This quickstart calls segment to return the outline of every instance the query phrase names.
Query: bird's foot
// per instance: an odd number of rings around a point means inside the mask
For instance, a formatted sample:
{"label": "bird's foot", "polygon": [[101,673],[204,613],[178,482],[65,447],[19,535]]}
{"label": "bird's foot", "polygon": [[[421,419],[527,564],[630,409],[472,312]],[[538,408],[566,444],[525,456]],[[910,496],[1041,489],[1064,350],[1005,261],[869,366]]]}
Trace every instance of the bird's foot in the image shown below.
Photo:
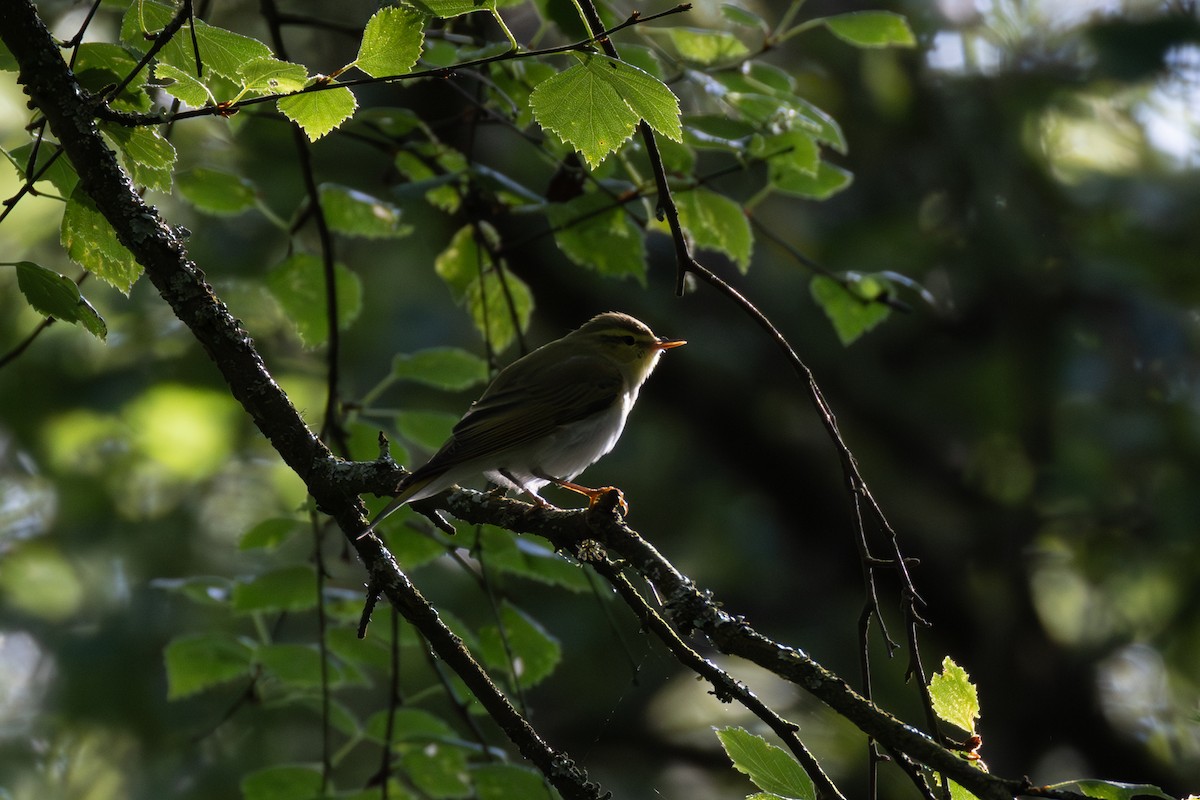
{"label": "bird's foot", "polygon": [[596,488],[591,488],[563,480],[552,481],[557,485],[588,497],[589,503],[589,510],[599,507],[601,511],[612,511],[619,508],[623,515],[628,515],[628,505],[621,490],[617,487],[607,486]]}

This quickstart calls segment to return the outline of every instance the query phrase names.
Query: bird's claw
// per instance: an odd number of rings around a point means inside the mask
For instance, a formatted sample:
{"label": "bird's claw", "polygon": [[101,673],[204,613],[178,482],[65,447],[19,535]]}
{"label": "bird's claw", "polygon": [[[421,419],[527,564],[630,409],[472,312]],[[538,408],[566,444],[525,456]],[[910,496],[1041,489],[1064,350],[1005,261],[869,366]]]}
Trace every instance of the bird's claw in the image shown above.
{"label": "bird's claw", "polygon": [[594,490],[589,496],[589,510],[596,509],[605,513],[611,513],[618,509],[623,516],[628,515],[629,508],[622,491],[618,487],[606,486]]}

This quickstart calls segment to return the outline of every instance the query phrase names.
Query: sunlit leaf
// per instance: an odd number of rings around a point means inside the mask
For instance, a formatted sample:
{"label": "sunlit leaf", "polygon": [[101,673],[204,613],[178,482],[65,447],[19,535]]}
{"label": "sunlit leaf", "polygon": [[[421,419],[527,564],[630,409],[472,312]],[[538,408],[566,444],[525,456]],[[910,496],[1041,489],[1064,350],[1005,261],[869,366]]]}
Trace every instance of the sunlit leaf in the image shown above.
{"label": "sunlit leaf", "polygon": [[710,248],[726,254],[743,273],[749,269],[753,238],[750,225],[741,205],[727,197],[701,187],[690,191],[676,193],[675,197],[681,221],[696,246],[702,248]]}
{"label": "sunlit leaf", "polygon": [[758,15],[742,7],[729,3],[722,3],[720,10],[723,17],[738,25],[754,28],[764,31],[768,29],[766,22]]}
{"label": "sunlit leaf", "polygon": [[[808,179],[815,179],[820,169],[820,148],[812,134],[801,130],[795,130],[766,137],[756,137],[750,148],[751,155],[767,159],[772,180],[787,185],[791,180],[804,181]],[[801,173],[798,177],[786,174],[793,171]]]}
{"label": "sunlit leaf", "polygon": [[824,161],[820,161],[815,174],[809,174],[772,159],[769,175],[770,184],[774,190],[787,194],[815,200],[825,200],[850,186],[853,181],[853,176],[850,172]]}
{"label": "sunlit leaf", "polygon": [[931,677],[929,688],[933,709],[939,718],[954,725],[969,733],[976,733],[976,722],[980,715],[980,710],[976,687],[971,682],[965,670],[947,656],[942,663],[942,670]]}
{"label": "sunlit leaf", "polygon": [[438,18],[452,18],[476,11],[494,11],[498,5],[496,0],[403,0],[408,4],[428,15]]}
{"label": "sunlit leaf", "polygon": [[107,96],[113,88],[125,82],[128,76],[134,76],[117,96],[108,102],[113,108],[126,111],[149,111],[153,102],[145,91],[147,72],[137,70],[137,59],[124,48],[117,44],[106,42],[85,42],[79,46],[74,62],[73,71],[82,88],[100,96]]}
{"label": "sunlit leaf", "polygon": [[328,183],[319,186],[319,197],[330,229],[342,234],[370,238],[399,238],[412,233],[412,227],[401,223],[402,212],[399,207],[352,188]]}
{"label": "sunlit leaf", "polygon": [[538,84],[530,97],[530,103],[538,123],[578,150],[593,168],[631,136],[642,118],[656,131],[679,142],[682,137],[678,100],[663,83],[647,73],[621,61],[597,55],[588,55],[578,64]]}
{"label": "sunlit leaf", "polygon": [[633,276],[640,282],[645,281],[646,259],[644,233],[618,201],[605,192],[596,191],[582,194],[563,204],[552,204],[547,207],[547,214],[554,227],[555,244],[575,263],[595,270],[601,274],[616,277]]}
{"label": "sunlit leaf", "polygon": [[747,775],[754,784],[764,791],[786,798],[795,798],[799,800],[815,800],[815,788],[811,779],[801,765],[790,754],[741,728],[727,727],[716,731],[719,740],[737,770]]}
{"label": "sunlit leaf", "polygon": [[706,66],[736,60],[749,54],[749,50],[743,42],[732,34],[725,31],[679,27],[673,27],[667,32],[679,55],[689,61]]}
{"label": "sunlit leaf", "polygon": [[[206,75],[216,74],[237,83],[242,65],[261,59],[273,57],[270,48],[256,39],[214,26],[196,17],[191,24],[195,34],[196,46]],[[151,0],[142,0],[131,5],[123,20],[120,37],[124,43],[139,52],[146,52],[154,40],[146,34],[154,34],[167,25],[178,11],[174,6]],[[186,25],[157,53],[158,60],[191,74],[196,75],[196,63],[191,38]]]}
{"label": "sunlit leaf", "polygon": [[107,334],[107,326],[97,311],[81,294],[75,282],[64,276],[31,262],[23,261],[16,264],[18,288],[32,307],[43,314],[63,321],[80,324],[99,339],[104,340]]}
{"label": "sunlit leaf", "polygon": [[365,28],[355,64],[362,71],[373,77],[407,74],[420,56],[424,40],[425,15],[405,6],[383,7],[371,17]]}
{"label": "sunlit leaf", "polygon": [[216,100],[210,89],[191,72],[162,62],[156,64],[154,68],[156,79],[163,84],[163,91],[173,97],[190,106],[198,108],[215,104]]}
{"label": "sunlit leaf", "polygon": [[308,71],[303,65],[282,61],[269,57],[256,58],[242,65],[239,69],[240,83],[244,89],[258,93],[279,94],[297,91],[304,87],[308,80]]}
{"label": "sunlit leaf", "polygon": [[61,226],[61,242],[70,259],[127,295],[133,284],[141,274],[142,269],[128,249],[120,243],[112,227],[103,216],[90,198],[82,189],[77,187],[68,200]]}
{"label": "sunlit leaf", "polygon": [[346,86],[331,89],[306,92],[282,98],[277,101],[277,106],[280,112],[300,126],[310,141],[316,141],[338,127],[353,115],[357,107],[357,101],[353,93]]}
{"label": "sunlit leaf", "polygon": [[[496,269],[486,248],[479,248],[475,236],[476,227],[466,225],[456,233],[449,244],[435,260],[435,270],[451,290],[457,302],[465,306],[480,333],[488,339],[495,351],[500,352],[509,346],[516,337],[518,331],[527,329],[533,306],[533,299],[528,285],[507,271],[501,275]],[[491,226],[484,223],[477,226],[481,235],[495,243],[498,235]]]}
{"label": "sunlit leaf", "polygon": [[872,302],[872,298],[862,296],[851,286],[824,275],[818,275],[813,278],[810,284],[811,295],[830,320],[843,345],[848,345],[884,321],[890,315],[890,308],[882,302]]}
{"label": "sunlit leaf", "polygon": [[858,11],[824,18],[823,23],[837,37],[855,46],[873,48],[894,46],[909,47],[915,46],[916,40],[905,18],[897,13],[883,11]]}
{"label": "sunlit leaf", "polygon": [[170,191],[176,154],[175,148],[157,130],[147,127],[130,127],[113,124],[103,124],[100,129],[115,142],[125,167],[135,185],[158,191]]}

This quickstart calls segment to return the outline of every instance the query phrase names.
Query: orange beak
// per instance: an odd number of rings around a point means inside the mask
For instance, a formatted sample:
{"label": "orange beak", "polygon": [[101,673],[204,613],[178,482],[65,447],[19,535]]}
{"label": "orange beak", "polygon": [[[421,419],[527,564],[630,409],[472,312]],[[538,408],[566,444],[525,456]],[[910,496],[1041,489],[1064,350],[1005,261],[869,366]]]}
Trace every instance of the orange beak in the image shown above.
{"label": "orange beak", "polygon": [[663,338],[658,340],[655,346],[657,350],[665,350],[681,346],[687,343],[686,340],[670,340]]}

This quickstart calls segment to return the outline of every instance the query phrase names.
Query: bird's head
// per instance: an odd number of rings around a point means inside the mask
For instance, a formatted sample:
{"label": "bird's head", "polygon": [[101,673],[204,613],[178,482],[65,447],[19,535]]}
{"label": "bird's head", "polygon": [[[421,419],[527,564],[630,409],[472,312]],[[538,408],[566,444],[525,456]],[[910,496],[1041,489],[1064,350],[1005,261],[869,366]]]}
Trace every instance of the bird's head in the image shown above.
{"label": "bird's head", "polygon": [[619,367],[633,387],[639,386],[649,376],[663,351],[686,344],[685,340],[671,339],[656,336],[648,326],[631,316],[616,312],[607,312],[593,318],[568,336],[593,354],[609,360]]}

